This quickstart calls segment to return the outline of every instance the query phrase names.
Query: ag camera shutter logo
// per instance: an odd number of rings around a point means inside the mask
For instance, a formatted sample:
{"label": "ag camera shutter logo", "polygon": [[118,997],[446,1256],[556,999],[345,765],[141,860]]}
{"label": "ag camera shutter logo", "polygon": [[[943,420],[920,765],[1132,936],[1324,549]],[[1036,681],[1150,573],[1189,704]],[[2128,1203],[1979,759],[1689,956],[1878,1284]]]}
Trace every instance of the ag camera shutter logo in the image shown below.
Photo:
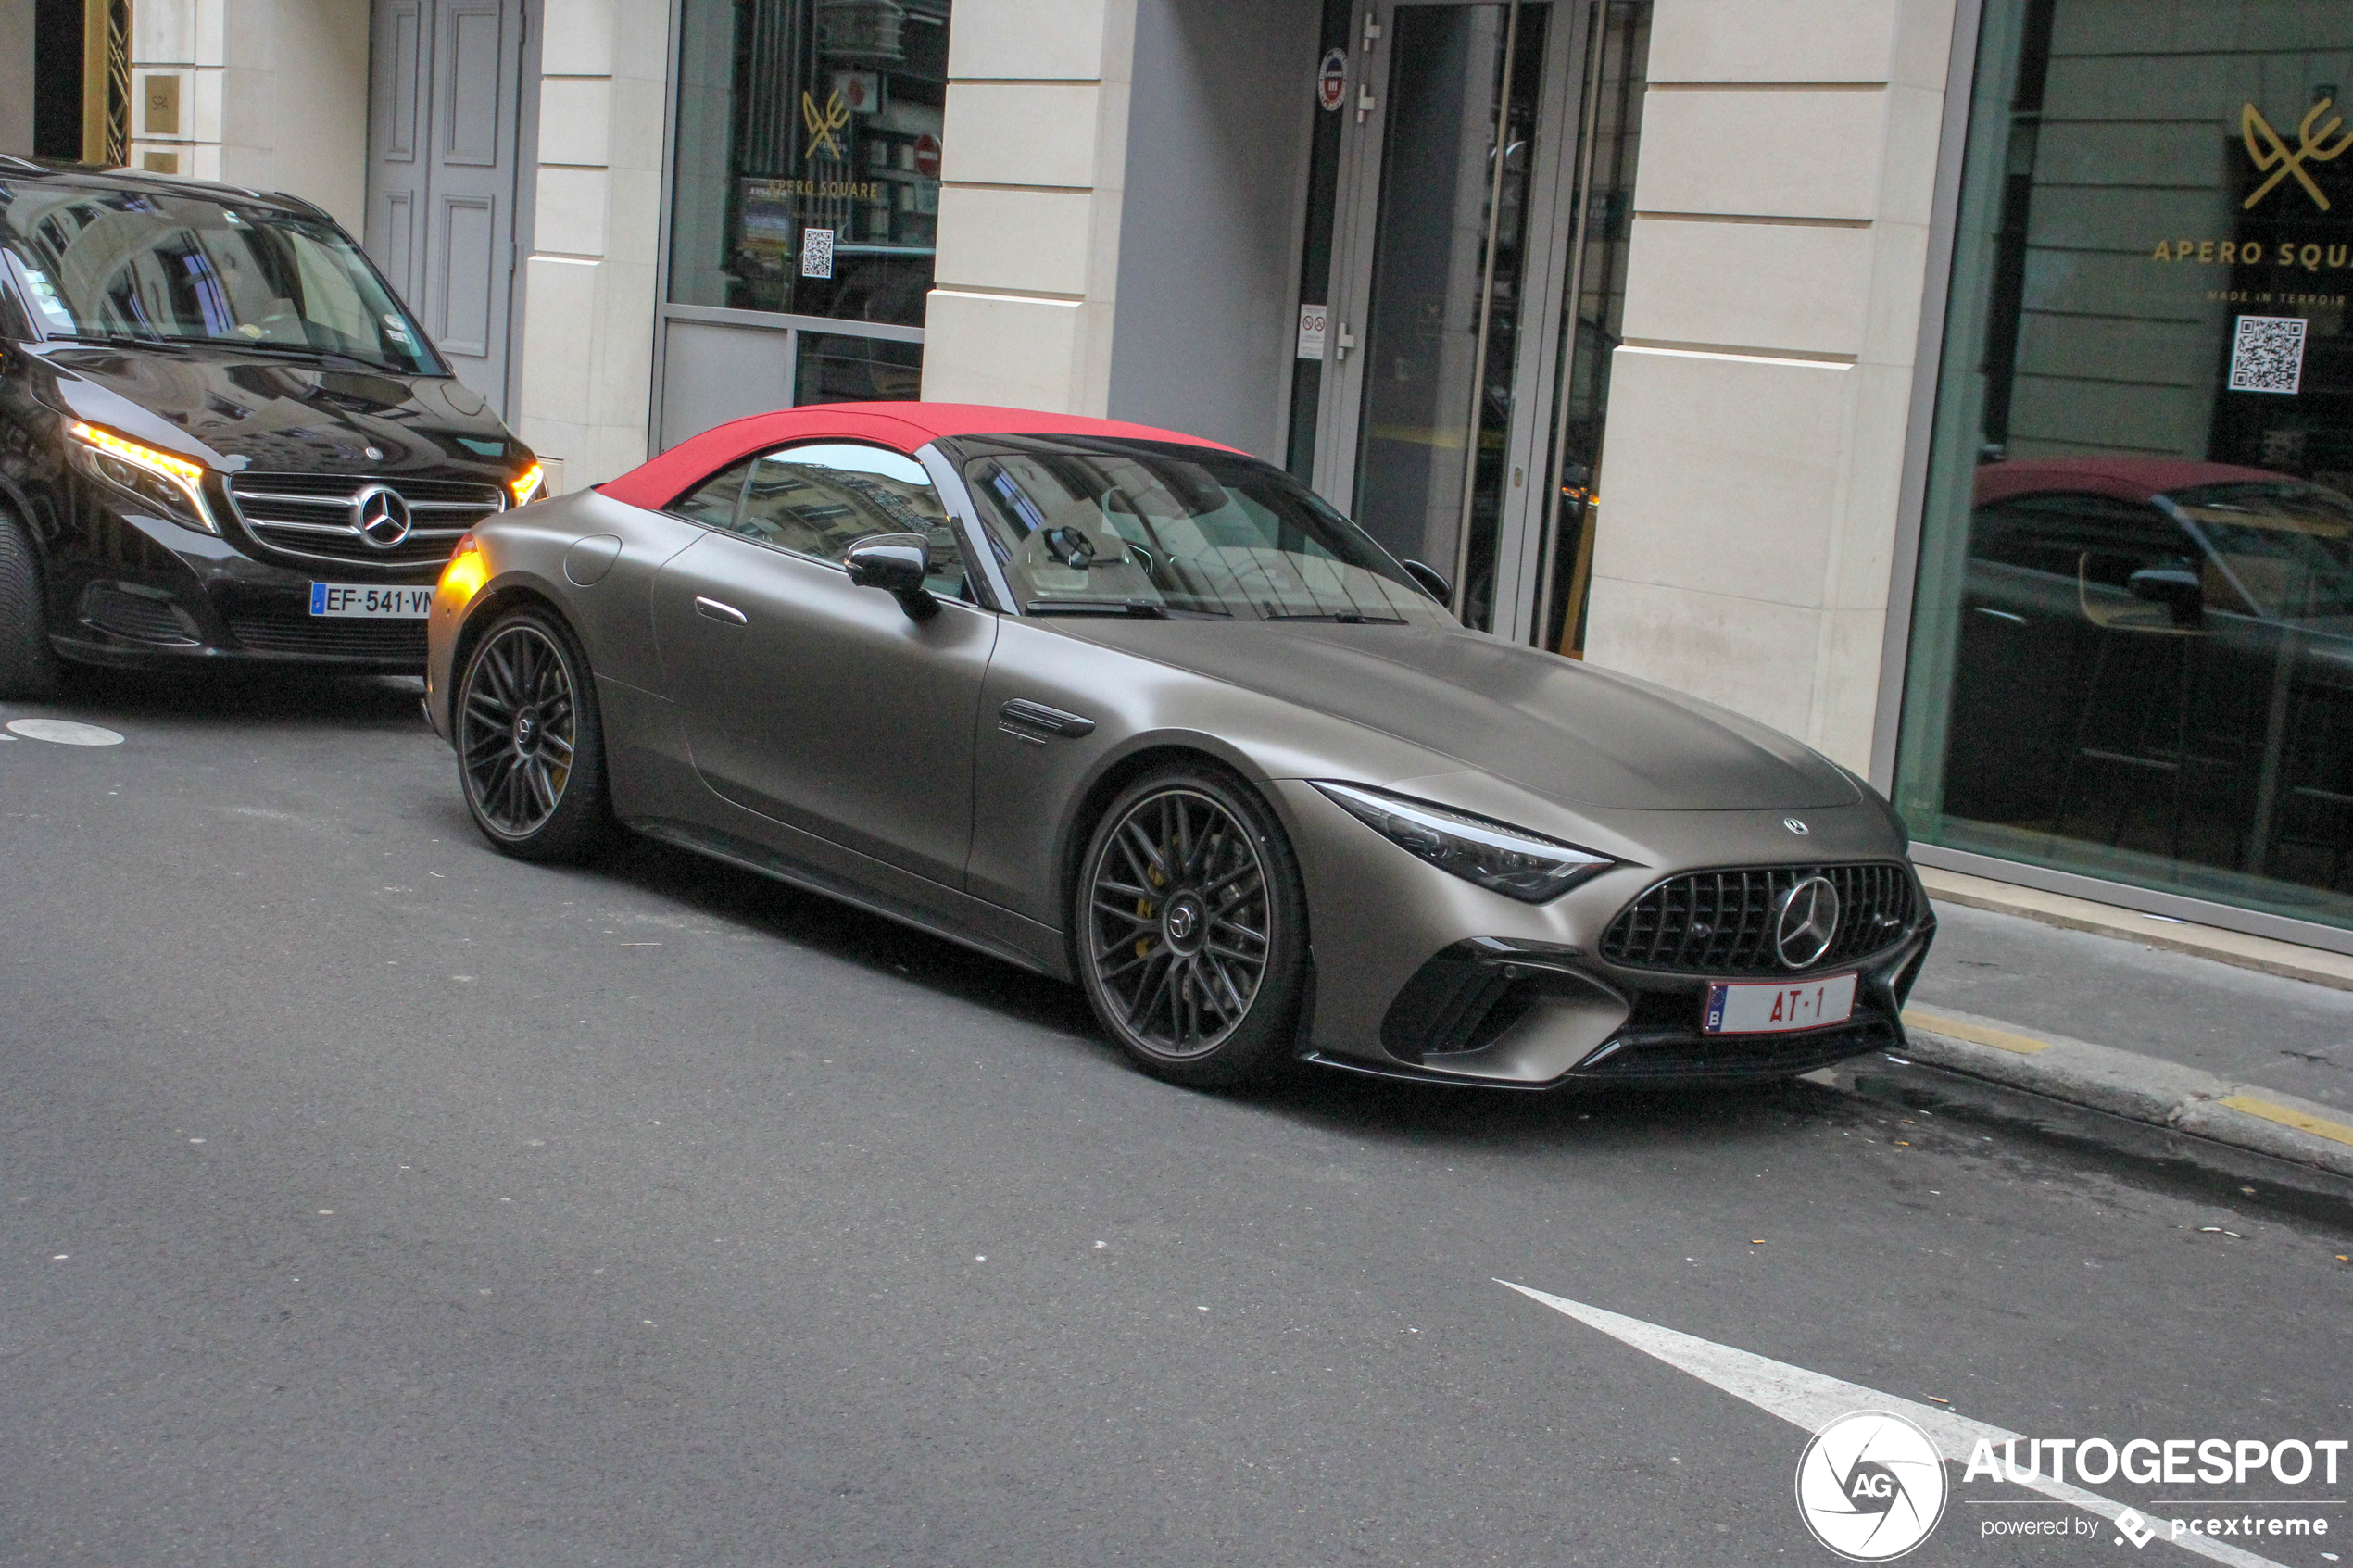
{"label": "ag camera shutter logo", "polygon": [[1921,1428],[1901,1416],[1881,1411],[1860,1411],[1839,1419],[1819,1430],[1801,1456],[1795,1478],[1796,1501],[1807,1528],[1825,1548],[1849,1561],[1873,1562],[1897,1559],[1914,1549],[1935,1529],[1949,1499],[1948,1478],[1942,1456]]}

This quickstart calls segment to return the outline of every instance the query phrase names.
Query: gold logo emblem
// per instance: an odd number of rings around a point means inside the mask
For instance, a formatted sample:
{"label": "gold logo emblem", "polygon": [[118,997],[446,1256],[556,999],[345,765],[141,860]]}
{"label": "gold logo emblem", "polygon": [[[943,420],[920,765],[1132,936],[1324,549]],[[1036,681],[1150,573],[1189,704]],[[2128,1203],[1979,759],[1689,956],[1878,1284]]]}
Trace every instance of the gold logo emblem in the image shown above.
{"label": "gold logo emblem", "polygon": [[846,161],[846,154],[836,133],[849,124],[852,114],[837,89],[830,94],[823,110],[819,109],[811,93],[805,90],[800,96],[800,111],[812,139],[809,155],[813,158],[830,147],[834,160]]}
{"label": "gold logo emblem", "polygon": [[2299,144],[2293,150],[2250,101],[2242,105],[2242,136],[2254,168],[2271,174],[2243,203],[2243,208],[2251,208],[2292,175],[2322,211],[2331,210],[2331,203],[2303,167],[2308,160],[2329,162],[2353,147],[2353,131],[2328,145],[2328,138],[2343,127],[2342,118],[2332,114],[2324,126],[2318,123],[2332,107],[2333,99],[2322,98],[2314,104],[2297,127]]}

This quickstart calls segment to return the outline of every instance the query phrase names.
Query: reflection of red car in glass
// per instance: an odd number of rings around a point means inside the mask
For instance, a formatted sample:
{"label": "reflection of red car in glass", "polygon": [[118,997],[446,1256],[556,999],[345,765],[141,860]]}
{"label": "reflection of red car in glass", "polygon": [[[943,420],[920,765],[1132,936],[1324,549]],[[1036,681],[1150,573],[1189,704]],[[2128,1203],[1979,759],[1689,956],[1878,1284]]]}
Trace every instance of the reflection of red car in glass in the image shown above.
{"label": "reflection of red car in glass", "polygon": [[[2334,882],[2353,816],[2353,498],[2264,470],[2171,458],[2108,457],[2012,461],[1986,466],[1977,475],[1947,771],[1946,809],[1954,814],[2296,880]],[[2309,851],[2296,866],[2273,863],[2290,843]]]}

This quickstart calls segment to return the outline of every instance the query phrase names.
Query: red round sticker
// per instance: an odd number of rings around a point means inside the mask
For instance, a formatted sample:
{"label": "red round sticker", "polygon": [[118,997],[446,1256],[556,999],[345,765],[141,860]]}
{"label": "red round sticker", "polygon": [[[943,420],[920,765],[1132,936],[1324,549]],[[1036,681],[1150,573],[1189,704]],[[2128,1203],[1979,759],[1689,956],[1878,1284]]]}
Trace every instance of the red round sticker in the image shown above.
{"label": "red round sticker", "polygon": [[1341,107],[1345,98],[1348,57],[1344,49],[1334,47],[1324,56],[1317,75],[1317,96],[1321,108],[1327,112],[1336,111]]}
{"label": "red round sticker", "polygon": [[937,138],[926,133],[918,137],[914,144],[914,158],[916,170],[925,178],[936,179],[939,176],[941,165],[941,144]]}

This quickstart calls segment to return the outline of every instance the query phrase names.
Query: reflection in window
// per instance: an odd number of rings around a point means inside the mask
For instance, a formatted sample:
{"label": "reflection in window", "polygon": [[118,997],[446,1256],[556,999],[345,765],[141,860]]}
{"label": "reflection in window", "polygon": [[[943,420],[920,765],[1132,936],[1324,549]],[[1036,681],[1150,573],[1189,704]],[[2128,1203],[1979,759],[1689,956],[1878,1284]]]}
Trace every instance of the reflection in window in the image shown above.
{"label": "reflection in window", "polygon": [[920,326],[934,268],[948,35],[949,0],[684,0],[681,23],[670,284],[671,302]]}
{"label": "reflection in window", "polygon": [[2194,0],[1990,0],[1983,12],[1941,369],[1898,763],[1897,802],[1924,842],[2343,926],[2353,921],[2353,489],[2352,161],[2293,157],[2302,132],[2341,117],[2353,15],[2265,0],[2220,8]]}
{"label": "reflection in window", "polygon": [[1393,624],[1451,624],[1452,618],[1412,583],[1395,559],[1290,475],[1256,459],[1139,442],[1038,442],[1016,445],[969,464],[964,477],[1018,598],[1033,612],[1097,611]]}
{"label": "reflection in window", "polygon": [[917,344],[803,331],[799,337],[795,395],[795,406],[875,400],[913,400],[920,396],[922,346]]}
{"label": "reflection in window", "polygon": [[946,509],[922,464],[903,454],[854,444],[812,444],[779,449],[735,465],[690,490],[667,508],[675,515],[782,549],[838,564],[857,542],[881,534],[917,533],[926,538],[932,561],[931,591],[951,597],[969,598],[962,550]]}

